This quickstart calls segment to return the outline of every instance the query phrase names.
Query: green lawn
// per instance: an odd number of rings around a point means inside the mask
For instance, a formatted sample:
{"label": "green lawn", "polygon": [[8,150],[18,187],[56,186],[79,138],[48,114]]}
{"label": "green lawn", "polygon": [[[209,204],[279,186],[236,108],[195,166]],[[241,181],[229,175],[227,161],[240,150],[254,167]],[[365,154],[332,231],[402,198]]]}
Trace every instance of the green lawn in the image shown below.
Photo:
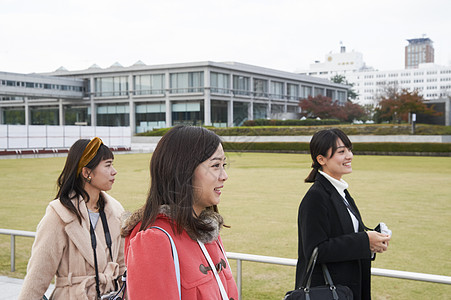
{"label": "green lawn", "polygon": [[[373,266],[379,268],[444,275],[451,276],[451,198],[451,157],[354,156],[353,165],[354,173],[343,177],[350,185],[349,190],[357,202],[367,226],[373,227],[380,221],[385,222],[394,233],[389,252],[377,256]],[[225,185],[220,206],[220,210],[230,228],[221,232],[227,251],[289,258],[296,258],[297,246],[297,211],[300,200],[310,185],[302,182],[310,170],[310,156],[300,154],[239,153],[228,153],[228,169],[229,179]],[[0,228],[17,229],[33,231],[45,211],[46,205],[56,194],[55,183],[66,158],[42,158],[38,159],[0,160]],[[149,177],[148,167],[150,154],[116,154],[115,166],[118,170],[117,180],[110,194],[122,202],[127,211],[141,206],[147,193]],[[243,299],[280,299],[286,291],[293,288],[295,267],[280,266],[248,262],[243,262]],[[445,285],[379,277],[373,277],[373,299],[449,299],[450,286]],[[16,272],[10,273],[9,236],[0,235],[0,275],[23,278],[32,243],[32,238],[16,238]],[[235,263],[230,261],[235,272]]]}

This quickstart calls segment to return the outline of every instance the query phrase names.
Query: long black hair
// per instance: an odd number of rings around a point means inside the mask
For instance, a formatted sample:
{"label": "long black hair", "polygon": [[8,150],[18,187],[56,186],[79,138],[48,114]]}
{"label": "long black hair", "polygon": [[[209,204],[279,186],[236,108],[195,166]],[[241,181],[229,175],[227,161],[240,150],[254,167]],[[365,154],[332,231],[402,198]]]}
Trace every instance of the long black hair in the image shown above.
{"label": "long black hair", "polygon": [[334,155],[337,149],[337,140],[340,139],[348,149],[352,149],[352,144],[347,135],[341,130],[337,128],[328,129],[319,131],[314,134],[310,142],[310,152],[312,160],[312,167],[313,169],[305,180],[306,183],[314,182],[319,169],[320,171],[322,166],[318,163],[317,158],[320,155],[327,157],[328,149],[332,149],[330,157]]}
{"label": "long black hair", "polygon": [[[84,188],[85,180],[81,174],[77,174],[78,165],[84,150],[90,141],[89,139],[79,139],[71,146],[63,169],[57,180],[57,186],[58,188],[56,198],[71,212],[76,215],[79,222],[81,223],[82,218],[79,206],[79,202],[75,201],[77,206],[76,208],[71,200],[81,197],[87,202],[89,202],[90,198],[88,194]],[[86,166],[88,168],[92,170],[96,168],[101,161],[108,159],[114,159],[114,155],[110,149],[103,144],[101,144],[95,156]],[[104,198],[99,197],[98,205],[100,209],[104,209]]]}
{"label": "long black hair", "polygon": [[[147,199],[145,204],[142,222],[140,230],[144,230],[155,221],[160,211],[160,205],[168,205],[170,209],[170,218],[176,223],[176,231],[180,234],[184,229],[196,235],[201,231],[208,232],[214,229],[211,224],[207,224],[197,218],[193,208],[194,200],[194,193],[192,182],[194,172],[198,165],[205,161],[214,154],[221,142],[220,138],[213,132],[202,127],[187,126],[180,125],[172,128],[161,138],[151,158],[150,167],[151,184]],[[218,207],[215,205],[207,208],[218,213]]]}

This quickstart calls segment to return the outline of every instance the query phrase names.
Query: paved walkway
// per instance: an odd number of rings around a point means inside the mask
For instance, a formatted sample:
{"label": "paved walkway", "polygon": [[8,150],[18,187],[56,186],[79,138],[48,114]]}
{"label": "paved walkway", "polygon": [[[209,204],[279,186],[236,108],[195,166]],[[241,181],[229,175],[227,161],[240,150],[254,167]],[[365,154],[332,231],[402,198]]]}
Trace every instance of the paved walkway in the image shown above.
{"label": "paved walkway", "polygon": [[[23,282],[23,279],[12,278],[4,276],[0,276],[0,300],[14,300],[18,299]],[[45,294],[48,298],[49,297],[54,288],[54,284],[51,284],[49,288]]]}

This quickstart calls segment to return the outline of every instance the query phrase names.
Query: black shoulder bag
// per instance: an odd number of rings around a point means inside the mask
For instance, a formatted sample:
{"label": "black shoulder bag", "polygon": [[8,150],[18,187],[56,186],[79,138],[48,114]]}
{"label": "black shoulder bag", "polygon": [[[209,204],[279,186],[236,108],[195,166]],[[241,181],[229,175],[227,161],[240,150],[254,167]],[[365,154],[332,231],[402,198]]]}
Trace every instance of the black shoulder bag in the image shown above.
{"label": "black shoulder bag", "polygon": [[316,246],[313,251],[306,270],[303,281],[302,285],[298,289],[287,292],[283,300],[353,300],[353,294],[350,288],[346,286],[338,285],[334,284],[331,277],[326,264],[321,264],[324,278],[325,280],[325,286],[310,287],[311,283],[311,279],[316,262],[318,254],[318,249]]}

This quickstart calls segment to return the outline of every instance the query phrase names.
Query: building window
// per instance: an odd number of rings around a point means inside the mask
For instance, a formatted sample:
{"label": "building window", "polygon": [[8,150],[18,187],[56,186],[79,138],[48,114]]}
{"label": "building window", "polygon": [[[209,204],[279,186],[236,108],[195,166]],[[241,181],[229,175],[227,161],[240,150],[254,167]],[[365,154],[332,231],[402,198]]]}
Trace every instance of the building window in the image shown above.
{"label": "building window", "polygon": [[295,84],[292,84],[288,83],[287,86],[287,91],[288,99],[291,100],[298,100],[299,96],[299,86]]}
{"label": "building window", "polygon": [[203,72],[186,72],[182,73],[174,73],[170,74],[170,93],[196,93],[203,92],[204,82]]}
{"label": "building window", "polygon": [[324,95],[324,88],[320,88],[316,87],[314,89],[314,94],[313,96],[315,97],[320,95]]}
{"label": "building window", "polygon": [[271,107],[271,116],[270,114],[271,119],[282,119],[284,116],[284,105],[282,105],[272,104]]}
{"label": "building window", "polygon": [[276,99],[283,99],[284,97],[284,85],[282,82],[278,82],[272,81],[271,84],[271,89],[272,97]]}
{"label": "building window", "polygon": [[180,124],[199,126],[204,123],[204,110],[203,101],[201,102],[176,102],[172,103],[172,121],[174,126]]}
{"label": "building window", "polygon": [[251,92],[250,91],[250,79],[251,78],[242,76],[234,75],[233,78],[233,90],[234,94],[239,95],[243,95],[250,96]]}
{"label": "building window", "polygon": [[246,102],[240,102],[234,101],[233,104],[233,126],[242,126],[244,122],[248,120],[249,106],[250,105]]}
{"label": "building window", "polygon": [[255,98],[256,97],[268,97],[268,82],[267,80],[259,79],[254,79],[253,84],[253,89]]}
{"label": "building window", "polygon": [[254,120],[259,119],[265,119],[268,117],[267,104],[259,103],[254,103],[253,106],[253,116]]}
{"label": "building window", "polygon": [[337,99],[338,101],[343,103],[346,102],[346,92],[342,91],[337,91]]}
{"label": "building window", "polygon": [[25,109],[23,108],[14,108],[16,107],[6,108],[6,107],[1,109],[3,116],[3,124],[16,125],[25,125]]}
{"label": "building window", "polygon": [[228,105],[226,101],[218,101],[212,100],[211,103],[211,121],[213,126],[216,127],[227,127],[228,111]]}
{"label": "building window", "polygon": [[91,110],[90,106],[65,106],[64,109],[64,124],[67,125],[83,125],[90,126],[91,124]]}
{"label": "building window", "polygon": [[299,111],[299,107],[297,106],[288,105],[287,108],[287,112],[294,113],[298,113]]}
{"label": "building window", "polygon": [[151,75],[140,75],[134,76],[134,86],[135,94],[138,95],[161,94],[164,94],[164,84],[165,78],[164,74],[153,74]]}
{"label": "building window", "polygon": [[97,126],[130,126],[129,117],[129,105],[118,104],[116,105],[97,105]]}
{"label": "building window", "polygon": [[228,74],[213,72],[210,73],[210,78],[211,92],[213,93],[226,94],[230,93],[229,77],[230,77]]}
{"label": "building window", "polygon": [[155,128],[166,128],[165,114],[166,108],[165,103],[158,103],[142,103],[136,104],[135,109],[136,129],[136,133],[140,133],[152,130]]}
{"label": "building window", "polygon": [[31,107],[30,110],[31,121],[31,125],[59,125],[59,111],[58,107]]}
{"label": "building window", "polygon": [[306,99],[310,96],[314,95],[313,94],[312,91],[312,87],[306,86],[302,86],[302,93],[301,97],[302,97]]}
{"label": "building window", "polygon": [[95,78],[95,96],[101,97],[120,96],[126,96],[128,91],[128,82],[126,76],[119,77],[113,77]]}

